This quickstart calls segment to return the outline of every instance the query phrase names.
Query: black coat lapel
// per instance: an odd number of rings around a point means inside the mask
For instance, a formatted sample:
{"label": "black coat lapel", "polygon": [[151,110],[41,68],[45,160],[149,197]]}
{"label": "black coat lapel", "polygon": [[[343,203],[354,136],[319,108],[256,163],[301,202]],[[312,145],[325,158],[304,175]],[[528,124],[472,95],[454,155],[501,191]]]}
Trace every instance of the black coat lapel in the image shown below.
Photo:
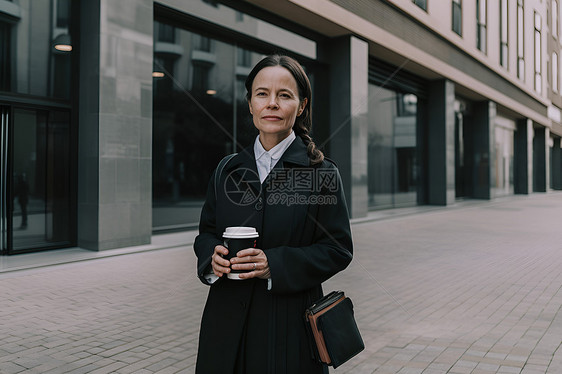
{"label": "black coat lapel", "polygon": [[235,156],[228,164],[225,168],[225,173],[226,177],[230,182],[230,189],[234,188],[234,191],[239,190],[241,195],[239,200],[241,203],[255,201],[260,194],[261,190],[261,185],[257,168],[253,148],[254,145],[247,147]]}
{"label": "black coat lapel", "polygon": [[296,138],[287,149],[282,156],[278,165],[281,164],[280,166],[283,167],[285,162],[307,167],[310,166],[310,161],[307,154],[307,148],[302,139],[298,135]]}

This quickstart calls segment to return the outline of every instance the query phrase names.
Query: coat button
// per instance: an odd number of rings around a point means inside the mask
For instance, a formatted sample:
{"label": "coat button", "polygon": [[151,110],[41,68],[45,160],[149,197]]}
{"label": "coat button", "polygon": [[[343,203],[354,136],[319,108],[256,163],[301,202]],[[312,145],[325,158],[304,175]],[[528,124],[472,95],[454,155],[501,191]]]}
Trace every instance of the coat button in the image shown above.
{"label": "coat button", "polygon": [[258,211],[263,209],[263,200],[261,196],[258,199],[258,200],[255,205],[255,209],[258,210]]}

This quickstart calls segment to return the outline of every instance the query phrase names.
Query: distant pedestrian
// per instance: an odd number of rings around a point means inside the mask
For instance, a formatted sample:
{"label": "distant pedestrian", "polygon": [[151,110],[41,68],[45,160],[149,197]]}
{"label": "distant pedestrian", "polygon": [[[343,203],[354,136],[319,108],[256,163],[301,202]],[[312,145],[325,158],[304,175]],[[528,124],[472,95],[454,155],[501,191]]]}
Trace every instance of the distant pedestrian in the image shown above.
{"label": "distant pedestrian", "polygon": [[26,173],[21,173],[17,178],[15,189],[15,194],[17,197],[21,212],[21,219],[20,228],[23,229],[27,228],[28,220],[27,207],[29,199],[29,185],[27,179]]}
{"label": "distant pedestrian", "polygon": [[[198,275],[203,282],[211,285],[202,318],[196,369],[197,374],[312,374],[327,373],[329,369],[313,359],[304,321],[305,308],[322,296],[321,283],[348,266],[352,258],[352,241],[349,220],[340,175],[334,163],[326,159],[309,136],[311,128],[311,85],[303,69],[297,61],[287,56],[273,55],[264,58],[253,68],[246,80],[247,98],[254,125],[259,132],[254,143],[229,160],[222,170],[216,171],[210,181],[194,247],[198,260]],[[230,261],[223,257],[229,253],[221,238],[225,229],[234,226],[254,227],[259,234],[255,247],[242,250]],[[244,271],[237,280],[228,279],[237,271]]]}

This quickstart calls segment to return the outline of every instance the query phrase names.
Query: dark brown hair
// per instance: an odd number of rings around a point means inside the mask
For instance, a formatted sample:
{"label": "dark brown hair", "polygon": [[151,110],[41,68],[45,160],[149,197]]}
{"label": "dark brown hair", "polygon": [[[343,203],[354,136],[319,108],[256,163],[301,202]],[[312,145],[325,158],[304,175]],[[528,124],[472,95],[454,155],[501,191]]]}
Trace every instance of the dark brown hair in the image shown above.
{"label": "dark brown hair", "polygon": [[307,104],[300,116],[297,117],[292,130],[302,139],[307,147],[307,153],[312,164],[316,164],[321,163],[324,159],[324,155],[316,146],[309,134],[312,126],[311,99],[312,90],[309,79],[301,65],[294,59],[288,56],[275,54],[267,56],[256,64],[248,76],[245,82],[245,86],[247,91],[246,98],[249,102],[251,98],[252,84],[257,74],[263,69],[267,67],[280,66],[288,70],[296,81],[298,89],[299,99],[302,104],[303,99],[307,99]]}

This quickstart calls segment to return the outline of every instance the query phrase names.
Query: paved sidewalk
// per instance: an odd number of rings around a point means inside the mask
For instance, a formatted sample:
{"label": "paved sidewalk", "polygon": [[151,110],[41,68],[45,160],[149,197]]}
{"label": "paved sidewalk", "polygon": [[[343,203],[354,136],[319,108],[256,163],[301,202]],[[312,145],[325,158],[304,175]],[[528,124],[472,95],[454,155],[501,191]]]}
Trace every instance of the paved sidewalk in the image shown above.
{"label": "paved sidewalk", "polygon": [[[326,283],[325,290],[343,289],[354,301],[358,323],[367,345],[366,350],[332,373],[457,373],[483,374],[488,373],[562,373],[562,193],[551,193],[516,197],[439,209],[414,209],[405,214],[373,215],[375,220],[354,223],[355,258],[350,267]],[[190,245],[181,245],[192,240],[192,232],[155,237],[153,245],[98,253],[75,249],[1,259],[0,268],[0,373],[39,373],[43,374],[82,373],[193,373],[199,323],[207,290],[195,277],[195,259]]]}

